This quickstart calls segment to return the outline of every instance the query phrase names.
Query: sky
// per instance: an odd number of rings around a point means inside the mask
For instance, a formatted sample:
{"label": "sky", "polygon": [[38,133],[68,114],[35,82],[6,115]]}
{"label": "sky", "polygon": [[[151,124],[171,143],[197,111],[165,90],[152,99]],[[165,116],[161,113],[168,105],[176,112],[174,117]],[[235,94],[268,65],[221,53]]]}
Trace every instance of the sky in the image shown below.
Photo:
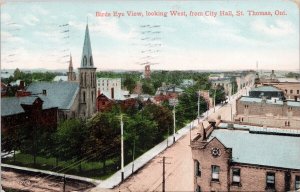
{"label": "sky", "polygon": [[[256,62],[259,69],[270,70],[284,70],[299,71],[299,9],[294,2],[286,0],[255,0],[251,1],[235,0],[209,1],[205,0],[193,1],[183,0],[149,1],[80,1],[7,1],[1,5],[1,69],[8,69],[20,68],[24,69],[45,68],[50,70],[55,69],[67,69],[71,53],[74,68],[80,67],[85,28],[88,22],[94,63],[98,70],[142,70],[145,63],[150,62],[152,69],[175,70],[238,70],[251,69],[256,70]],[[110,13],[114,11],[121,12],[126,16],[118,17],[96,17],[96,12]],[[251,17],[247,11],[251,10],[258,12],[271,12],[273,16],[260,15]],[[147,16],[145,12],[167,12],[168,16]],[[126,11],[143,12],[143,17],[128,16]],[[186,12],[186,16],[171,16],[170,11]],[[189,11],[207,13],[207,16],[191,16]],[[220,11],[232,11],[233,16],[221,16]],[[237,11],[243,12],[243,16],[236,16]],[[216,17],[212,16],[214,12],[218,13]],[[282,15],[276,15],[279,10]]]}

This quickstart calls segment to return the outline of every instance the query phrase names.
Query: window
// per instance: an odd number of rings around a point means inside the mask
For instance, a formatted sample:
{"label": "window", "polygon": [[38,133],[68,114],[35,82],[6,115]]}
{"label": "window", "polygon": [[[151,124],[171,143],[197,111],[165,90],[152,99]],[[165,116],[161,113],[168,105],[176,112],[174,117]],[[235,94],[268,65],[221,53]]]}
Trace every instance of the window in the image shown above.
{"label": "window", "polygon": [[199,176],[200,178],[201,174],[200,164],[196,159],[194,162],[194,171],[195,175],[194,173],[195,176]]}
{"label": "window", "polygon": [[297,94],[299,94],[299,90],[297,90]]}
{"label": "window", "polygon": [[212,165],[212,181],[219,181],[219,175],[220,167],[215,165]]}
{"label": "window", "polygon": [[85,55],[83,58],[83,66],[86,66],[87,64],[87,59]]}
{"label": "window", "polygon": [[271,188],[272,189],[276,188],[275,187],[275,173],[273,172],[267,172],[266,179],[266,188],[269,189]]}
{"label": "window", "polygon": [[85,92],[83,92],[83,102],[84,104],[86,99],[85,98],[85,95],[86,97]]}
{"label": "window", "polygon": [[235,184],[239,184],[240,182],[240,169],[238,168],[233,168],[232,171],[232,183]]}
{"label": "window", "polygon": [[290,94],[293,94],[293,90],[290,90]]}
{"label": "window", "polygon": [[295,190],[296,190],[300,189],[300,176],[295,176]]}

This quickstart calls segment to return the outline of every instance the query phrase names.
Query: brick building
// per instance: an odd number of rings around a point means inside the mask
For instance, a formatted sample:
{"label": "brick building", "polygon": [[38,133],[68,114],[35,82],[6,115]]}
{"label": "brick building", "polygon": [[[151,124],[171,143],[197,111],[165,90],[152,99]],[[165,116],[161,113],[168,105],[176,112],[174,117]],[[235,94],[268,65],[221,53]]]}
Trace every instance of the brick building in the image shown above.
{"label": "brick building", "polygon": [[271,99],[273,97],[278,98],[282,100],[284,98],[284,94],[282,90],[277,88],[273,86],[259,86],[254,88],[249,91],[249,95],[250,97],[259,98],[266,97],[264,98]]}
{"label": "brick building", "polygon": [[246,97],[248,96],[243,96],[236,100],[236,108],[235,121],[253,124],[285,128],[289,128],[300,129],[300,102],[296,101],[292,101],[284,100],[284,101],[276,99],[256,98]]}
{"label": "brick building", "polygon": [[251,126],[221,122],[217,126],[212,123],[206,128],[202,128],[199,135],[191,142],[192,155],[194,162],[194,187],[195,191],[288,191],[300,189],[300,151],[298,146],[300,146],[300,131],[289,131],[282,129],[265,128],[257,126]]}
{"label": "brick building", "polygon": [[27,125],[32,127],[33,126],[38,126],[44,129],[56,129],[58,120],[58,110],[56,106],[52,103],[48,101],[43,101],[40,97],[34,96],[27,96],[25,97],[7,97],[1,99],[1,130],[4,134],[11,129],[22,127]]}

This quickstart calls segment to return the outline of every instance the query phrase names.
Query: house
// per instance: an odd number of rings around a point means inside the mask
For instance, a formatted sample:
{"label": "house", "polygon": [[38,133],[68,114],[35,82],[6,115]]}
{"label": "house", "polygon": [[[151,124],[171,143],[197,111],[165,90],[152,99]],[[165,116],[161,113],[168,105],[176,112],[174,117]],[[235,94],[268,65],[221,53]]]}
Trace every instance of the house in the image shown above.
{"label": "house", "polygon": [[299,161],[300,153],[300,130],[288,130],[277,128],[265,128],[261,126],[252,126],[227,122],[213,122],[207,127],[201,127],[199,135],[191,141],[192,156],[194,163],[194,187],[195,191],[294,191],[300,189],[300,165]]}

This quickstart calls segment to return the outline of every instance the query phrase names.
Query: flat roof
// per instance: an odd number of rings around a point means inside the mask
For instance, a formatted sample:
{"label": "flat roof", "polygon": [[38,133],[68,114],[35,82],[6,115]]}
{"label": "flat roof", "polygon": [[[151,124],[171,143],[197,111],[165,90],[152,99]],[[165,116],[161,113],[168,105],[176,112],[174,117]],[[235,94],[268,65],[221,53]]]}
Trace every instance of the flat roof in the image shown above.
{"label": "flat roof", "polygon": [[275,87],[271,86],[260,86],[255,88],[254,88],[249,91],[257,91],[272,92],[281,92],[283,91]]}
{"label": "flat roof", "polygon": [[[244,96],[240,98],[239,101],[248,102],[257,103],[261,103],[263,99],[261,98],[257,98],[245,96]],[[275,99],[269,99],[265,101],[267,102],[265,103],[270,104],[283,105],[283,101],[278,99],[277,98],[275,103]],[[296,107],[300,107],[300,102],[298,101],[287,101],[287,105],[290,106]]]}
{"label": "flat roof", "polygon": [[232,149],[232,158],[233,162],[240,163],[258,165],[275,167],[293,169],[300,169],[300,136],[272,135],[274,134],[260,134],[252,132],[248,130],[220,129],[215,129],[209,137],[208,141],[210,141],[214,138],[216,138],[225,145],[225,147]]}

